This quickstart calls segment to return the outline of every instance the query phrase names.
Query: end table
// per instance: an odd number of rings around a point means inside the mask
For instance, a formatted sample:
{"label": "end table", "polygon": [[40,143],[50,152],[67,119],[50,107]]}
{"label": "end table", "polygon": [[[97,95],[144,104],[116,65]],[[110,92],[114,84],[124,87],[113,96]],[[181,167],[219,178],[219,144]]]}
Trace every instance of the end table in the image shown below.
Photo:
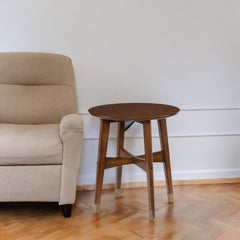
{"label": "end table", "polygon": [[[99,141],[96,179],[96,186],[94,210],[93,210],[96,214],[100,212],[100,204],[103,180],[104,170],[113,167],[117,167],[117,173],[115,193],[116,197],[120,197],[122,165],[131,164],[135,164],[146,172],[147,177],[149,208],[149,219],[154,220],[155,216],[154,193],[153,162],[161,162],[164,164],[164,168],[168,197],[168,202],[173,203],[174,200],[173,195],[172,179],[171,172],[167,129],[166,118],[174,115],[178,113],[180,109],[176,107],[162,104],[146,103],[120,103],[118,104],[113,104],[97,106],[89,109],[89,113],[101,119]],[[125,121],[135,121],[143,125],[145,155],[135,156],[129,152],[124,147],[124,129]],[[118,122],[117,153],[117,157],[106,157],[110,123]],[[157,120],[158,124],[161,149],[163,150],[153,153],[152,150],[151,120]]]}

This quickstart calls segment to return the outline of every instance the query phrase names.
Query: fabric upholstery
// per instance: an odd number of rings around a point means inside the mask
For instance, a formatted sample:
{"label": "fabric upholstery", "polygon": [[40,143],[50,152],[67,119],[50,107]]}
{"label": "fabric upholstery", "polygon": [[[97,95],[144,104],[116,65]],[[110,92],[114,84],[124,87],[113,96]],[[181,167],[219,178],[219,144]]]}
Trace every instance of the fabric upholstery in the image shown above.
{"label": "fabric upholstery", "polygon": [[56,164],[62,164],[62,142],[59,137],[59,124],[52,124],[30,125],[1,124],[0,125],[0,165],[33,165]]}
{"label": "fabric upholstery", "polygon": [[76,103],[76,98],[75,91],[72,87],[61,85],[52,85],[30,86],[16,85],[0,84],[0,123],[27,124],[34,124],[55,123],[59,123],[61,120],[61,118],[68,114],[77,112]]}
{"label": "fabric upholstery", "polygon": [[12,52],[11,52],[2,52],[0,55],[0,84],[28,85],[67,85],[75,88],[75,84],[73,72],[72,62],[70,58],[62,55],[49,53]]}
{"label": "fabric upholstery", "polygon": [[55,54],[37,53],[0,53],[0,123],[32,124],[53,123],[59,123],[64,116],[71,113],[77,113],[77,102],[73,71],[71,59],[65,56]]}
{"label": "fabric upholstery", "polygon": [[71,134],[73,132],[79,132],[83,133],[83,121],[79,114],[70,114],[68,115],[67,115],[61,120],[60,125],[60,136],[62,140],[65,138],[68,133]]}
{"label": "fabric upholstery", "polygon": [[45,165],[41,166],[0,166],[0,201],[4,202],[29,201],[58,202],[59,200],[60,185],[61,173],[61,165]]}
{"label": "fabric upholstery", "polygon": [[83,124],[79,115],[77,115],[77,101],[73,70],[71,59],[65,56],[55,54],[37,53],[0,53],[0,201],[55,201],[61,204],[71,204],[75,201],[76,188],[76,184],[80,161],[81,149],[83,134]]}
{"label": "fabric upholstery", "polygon": [[75,199],[76,186],[79,167],[80,161],[79,157],[81,154],[81,150],[80,146],[82,145],[83,137],[83,122],[80,116],[76,114],[70,114],[72,115],[65,116],[62,120],[60,124],[60,137],[63,143],[63,158],[61,186],[60,198],[59,205],[67,204],[71,203],[70,204],[74,203]]}

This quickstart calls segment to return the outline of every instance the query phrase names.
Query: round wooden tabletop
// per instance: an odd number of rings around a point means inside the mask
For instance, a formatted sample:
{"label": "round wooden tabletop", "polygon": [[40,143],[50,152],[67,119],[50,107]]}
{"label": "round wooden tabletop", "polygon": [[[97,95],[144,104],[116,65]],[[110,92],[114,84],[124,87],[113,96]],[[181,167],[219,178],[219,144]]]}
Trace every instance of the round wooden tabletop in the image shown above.
{"label": "round wooden tabletop", "polygon": [[102,119],[110,120],[125,121],[141,121],[146,120],[161,119],[169,117],[174,115],[180,111],[180,109],[174,106],[152,103],[117,103],[119,104],[114,104],[102,105],[91,108],[88,110],[91,115],[98,117]]}

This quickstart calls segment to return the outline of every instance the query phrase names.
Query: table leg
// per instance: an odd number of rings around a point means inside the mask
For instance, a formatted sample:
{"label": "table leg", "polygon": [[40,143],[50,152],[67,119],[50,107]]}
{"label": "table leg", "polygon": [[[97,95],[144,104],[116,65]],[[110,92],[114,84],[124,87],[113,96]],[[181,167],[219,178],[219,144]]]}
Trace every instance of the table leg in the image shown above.
{"label": "table leg", "polygon": [[154,186],[153,167],[153,161],[152,144],[151,125],[151,121],[145,121],[144,123],[143,121],[144,137],[145,154],[146,160],[146,166],[147,180],[148,190],[149,210],[149,217],[152,221],[153,220],[155,219],[155,215],[154,196]]}
{"label": "table leg", "polygon": [[[121,155],[120,151],[124,146],[124,132],[125,122],[123,121],[118,123],[118,129],[117,146],[117,157],[120,157]],[[121,193],[121,186],[122,170],[122,166],[118,166],[116,169],[116,178],[115,193],[115,197],[120,197]]]}
{"label": "table leg", "polygon": [[95,198],[95,202],[93,210],[94,213],[96,214],[100,212],[100,205],[102,188],[105,165],[105,164],[107,149],[109,132],[110,122],[107,120],[105,120],[101,119],[100,128],[99,142],[98,151],[97,169],[96,174],[96,185]]}
{"label": "table leg", "polygon": [[172,180],[171,172],[170,157],[169,150],[168,137],[167,128],[166,119],[162,119],[158,120],[159,135],[164,156],[164,169],[166,181],[167,188],[168,194],[168,201],[169,203],[173,203],[174,201],[173,191]]}

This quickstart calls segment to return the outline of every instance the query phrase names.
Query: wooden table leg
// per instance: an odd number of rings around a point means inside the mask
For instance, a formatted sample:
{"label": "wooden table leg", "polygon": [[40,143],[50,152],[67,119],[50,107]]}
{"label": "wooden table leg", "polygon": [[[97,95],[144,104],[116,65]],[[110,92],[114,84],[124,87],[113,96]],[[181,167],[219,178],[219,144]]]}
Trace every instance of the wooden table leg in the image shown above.
{"label": "wooden table leg", "polygon": [[171,170],[170,159],[169,149],[168,138],[167,128],[166,119],[161,119],[159,120],[158,121],[159,135],[164,156],[164,167],[166,182],[168,194],[168,201],[169,203],[173,203],[174,201],[173,191],[172,180]]}
{"label": "wooden table leg", "polygon": [[[124,132],[125,122],[123,121],[118,123],[118,129],[117,146],[117,157],[120,157],[121,155],[120,151],[123,149],[124,145]],[[121,195],[121,186],[122,170],[122,166],[118,166],[116,169],[116,178],[115,193],[115,197],[120,197]]]}
{"label": "wooden table leg", "polygon": [[152,144],[151,125],[151,121],[145,121],[143,122],[144,136],[145,156],[146,158],[146,166],[147,180],[148,190],[149,210],[149,216],[150,220],[154,220],[155,219],[155,215],[154,196],[154,185],[153,166],[153,161]]}
{"label": "wooden table leg", "polygon": [[97,169],[96,176],[96,185],[95,198],[95,202],[93,210],[94,213],[96,214],[100,212],[100,205],[102,188],[104,172],[106,155],[107,151],[108,140],[110,123],[108,120],[105,120],[101,119],[100,128],[99,142],[98,151]]}

